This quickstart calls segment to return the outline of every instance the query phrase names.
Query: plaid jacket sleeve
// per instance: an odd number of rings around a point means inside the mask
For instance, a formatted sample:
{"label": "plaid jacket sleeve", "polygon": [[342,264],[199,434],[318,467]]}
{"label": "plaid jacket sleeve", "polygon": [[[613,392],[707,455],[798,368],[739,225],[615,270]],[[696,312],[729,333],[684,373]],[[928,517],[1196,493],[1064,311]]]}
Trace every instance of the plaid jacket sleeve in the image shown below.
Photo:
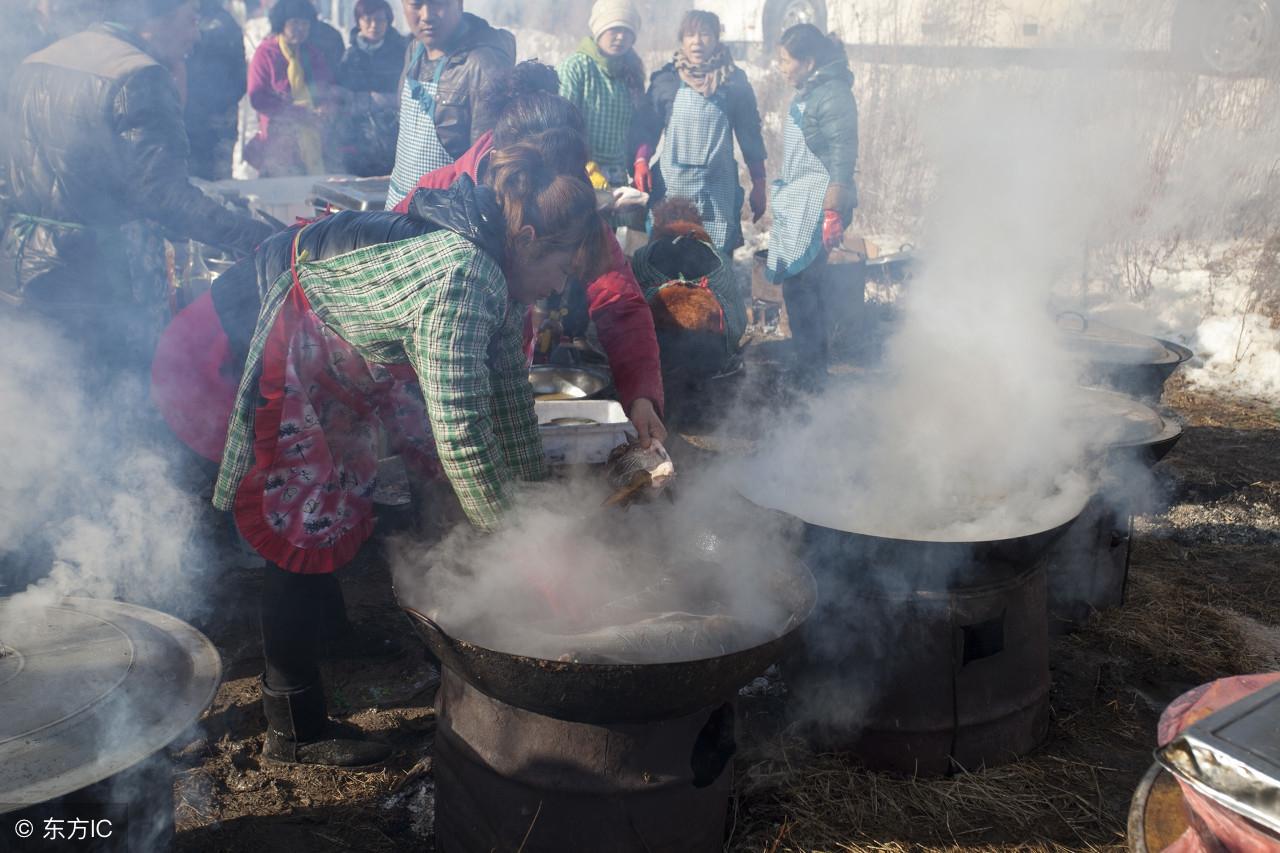
{"label": "plaid jacket sleeve", "polygon": [[547,473],[523,345],[524,306],[508,301],[506,319],[495,343],[493,366],[494,422],[504,459],[516,478],[523,480],[541,480]]}
{"label": "plaid jacket sleeve", "polygon": [[560,82],[560,95],[572,103],[582,111],[585,106],[585,67],[579,55],[575,53],[566,58],[557,68],[557,72]]}
{"label": "plaid jacket sleeve", "polygon": [[509,413],[496,410],[490,378],[489,351],[505,320],[506,288],[494,288],[494,282],[503,282],[501,274],[489,258],[476,254],[447,273],[448,280],[425,305],[417,328],[405,343],[406,354],[419,377],[441,464],[469,520],[481,530],[494,530],[500,525],[504,511],[509,507],[512,474],[497,439],[497,433],[508,427],[498,425],[495,416],[506,417]]}

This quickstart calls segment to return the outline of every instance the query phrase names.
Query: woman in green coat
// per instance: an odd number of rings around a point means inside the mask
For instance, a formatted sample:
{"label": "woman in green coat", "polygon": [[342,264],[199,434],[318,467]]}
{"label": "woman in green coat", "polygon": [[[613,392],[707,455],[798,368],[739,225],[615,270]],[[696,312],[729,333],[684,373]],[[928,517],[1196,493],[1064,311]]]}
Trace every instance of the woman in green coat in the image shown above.
{"label": "woman in green coat", "polygon": [[560,94],[579,108],[584,116],[594,169],[588,167],[597,190],[625,186],[630,183],[630,171],[634,169],[637,187],[646,192],[650,189],[648,163],[651,147],[647,142],[654,134],[652,114],[644,95],[645,75],[643,64],[633,48],[640,28],[640,16],[631,0],[597,0],[590,15],[590,36],[583,39],[577,51],[564,60],[557,69],[560,79]]}
{"label": "woman in green coat", "polygon": [[828,254],[840,245],[857,203],[854,173],[858,150],[857,108],[852,91],[853,77],[842,46],[811,24],[799,24],[785,31],[779,43],[779,69],[797,92],[785,120],[785,155],[780,178],[774,182],[771,203],[773,218],[767,268],[770,281],[781,282],[791,328],[798,377],[807,385],[818,384],[825,375],[828,364],[827,312],[822,293]]}

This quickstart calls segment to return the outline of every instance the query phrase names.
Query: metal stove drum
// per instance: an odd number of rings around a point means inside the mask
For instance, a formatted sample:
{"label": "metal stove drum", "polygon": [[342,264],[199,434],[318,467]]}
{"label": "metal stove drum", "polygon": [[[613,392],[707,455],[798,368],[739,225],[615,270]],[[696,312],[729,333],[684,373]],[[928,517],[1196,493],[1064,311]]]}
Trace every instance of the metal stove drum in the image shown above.
{"label": "metal stove drum", "polygon": [[1051,633],[1066,633],[1078,627],[1094,612],[1121,606],[1124,600],[1132,541],[1133,519],[1129,508],[1131,491],[1144,492],[1148,469],[1164,458],[1181,438],[1182,428],[1174,419],[1143,402],[1124,395],[1097,389],[1081,389],[1072,407],[1071,418],[1076,429],[1088,431],[1091,435],[1105,436],[1094,462],[1100,487],[1083,512],[1047,554],[1050,625]]}
{"label": "metal stove drum", "polygon": [[806,561],[814,568],[820,603],[803,630],[801,650],[784,662],[783,672],[793,698],[793,712],[818,747],[849,752],[871,769],[925,776],[997,765],[1017,758],[1036,747],[1047,731],[1050,679],[1044,553],[1078,515],[1083,506],[1069,507],[1039,529],[987,541],[944,541],[883,536],[870,531],[840,530],[804,522]]}
{"label": "metal stove drum", "polygon": [[521,849],[530,853],[588,849],[605,853],[696,853],[722,850],[735,750],[733,696],[785,652],[813,607],[815,592],[810,572],[798,563],[778,569],[770,584],[791,615],[781,632],[768,642],[715,658],[652,664],[583,663],[523,656],[489,649],[450,634],[429,616],[406,606],[419,633],[442,664],[435,760],[437,850],[447,853]]}

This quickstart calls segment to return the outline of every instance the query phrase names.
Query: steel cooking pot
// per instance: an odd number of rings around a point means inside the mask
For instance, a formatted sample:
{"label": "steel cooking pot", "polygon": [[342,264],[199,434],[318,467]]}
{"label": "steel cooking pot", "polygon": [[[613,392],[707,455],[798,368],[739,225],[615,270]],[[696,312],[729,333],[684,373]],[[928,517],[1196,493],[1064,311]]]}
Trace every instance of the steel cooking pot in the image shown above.
{"label": "steel cooking pot", "polygon": [[555,365],[535,365],[529,369],[528,377],[536,399],[547,400],[567,400],[592,399],[601,396],[612,384],[611,377],[607,371],[601,368],[575,367]]}

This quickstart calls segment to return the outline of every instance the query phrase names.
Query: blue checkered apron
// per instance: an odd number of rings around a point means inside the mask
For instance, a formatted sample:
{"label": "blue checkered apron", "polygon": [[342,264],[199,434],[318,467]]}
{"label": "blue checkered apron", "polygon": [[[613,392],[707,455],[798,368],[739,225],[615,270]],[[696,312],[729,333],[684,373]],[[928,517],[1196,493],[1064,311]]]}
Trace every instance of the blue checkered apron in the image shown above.
{"label": "blue checkered apron", "polygon": [[682,82],[675,99],[658,168],[668,196],[692,199],[697,205],[705,227],[717,250],[728,257],[741,242],[741,214],[744,195],[738,181],[738,169],[733,150],[733,131],[724,108],[725,95],[718,93],[707,99]]}
{"label": "blue checkered apron", "polygon": [[771,206],[773,218],[768,255],[767,274],[770,281],[779,282],[797,275],[809,266],[822,252],[821,227],[824,197],[831,181],[825,167],[809,148],[804,140],[802,121],[805,104],[793,103],[789,111],[784,137],[784,162],[781,176],[771,184]]}
{"label": "blue checkered apron", "polygon": [[385,209],[391,210],[412,190],[421,177],[454,161],[440,141],[435,124],[436,98],[441,77],[448,60],[446,56],[437,62],[433,78],[426,82],[415,79],[420,64],[425,58],[425,48],[419,42],[415,47],[409,66],[411,70],[406,76],[402,88],[399,132],[397,140],[395,161],[386,198]]}

